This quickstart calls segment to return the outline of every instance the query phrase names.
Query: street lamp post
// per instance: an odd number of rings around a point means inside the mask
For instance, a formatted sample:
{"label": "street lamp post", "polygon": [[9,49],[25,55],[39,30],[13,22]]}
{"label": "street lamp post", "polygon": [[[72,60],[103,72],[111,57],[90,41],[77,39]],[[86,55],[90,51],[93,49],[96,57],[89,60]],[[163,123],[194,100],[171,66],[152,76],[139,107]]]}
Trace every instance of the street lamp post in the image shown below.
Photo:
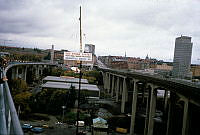
{"label": "street lamp post", "polygon": [[64,110],[66,107],[67,106],[62,106],[63,111],[62,118],[62,124],[64,120]]}

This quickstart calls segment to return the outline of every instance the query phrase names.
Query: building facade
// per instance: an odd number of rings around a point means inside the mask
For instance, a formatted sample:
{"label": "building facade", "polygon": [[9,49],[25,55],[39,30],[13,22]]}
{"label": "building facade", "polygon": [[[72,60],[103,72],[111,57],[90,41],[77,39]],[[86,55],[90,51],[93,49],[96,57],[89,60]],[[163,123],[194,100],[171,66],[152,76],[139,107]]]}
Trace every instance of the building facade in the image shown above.
{"label": "building facade", "polygon": [[166,64],[168,63],[163,63],[161,64],[157,64],[155,69],[164,70],[171,71],[173,68],[173,66]]}
{"label": "building facade", "polygon": [[200,77],[200,65],[191,65],[191,70],[193,77]]}
{"label": "building facade", "polygon": [[178,78],[182,78],[191,77],[190,69],[191,61],[192,49],[193,43],[191,41],[191,37],[183,36],[176,38],[175,45],[174,56],[173,65],[173,69],[172,73],[173,77]]}

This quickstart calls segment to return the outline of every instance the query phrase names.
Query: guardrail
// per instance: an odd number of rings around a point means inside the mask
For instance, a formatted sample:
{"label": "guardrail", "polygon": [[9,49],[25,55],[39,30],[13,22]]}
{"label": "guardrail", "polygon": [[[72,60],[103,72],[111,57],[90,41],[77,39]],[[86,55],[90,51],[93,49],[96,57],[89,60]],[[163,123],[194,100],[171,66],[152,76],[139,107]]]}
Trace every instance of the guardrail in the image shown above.
{"label": "guardrail", "polygon": [[[22,135],[24,134],[22,129],[21,126],[16,110],[14,104],[10,91],[7,81],[6,81],[2,84],[0,84],[0,134],[3,135],[8,135],[12,134],[17,135]],[[2,68],[1,73],[1,77],[5,76],[5,72]]]}
{"label": "guardrail", "polygon": [[[7,81],[6,81],[2,84],[0,84],[0,135],[11,135],[9,134],[18,135],[22,135],[24,134],[22,129],[21,126],[16,110],[14,104],[10,91]],[[54,65],[55,67],[55,64],[47,63],[15,63],[8,65],[5,69],[1,69],[0,67],[0,77],[1,79],[4,75],[5,77],[7,72],[11,67],[15,66],[26,65]]]}

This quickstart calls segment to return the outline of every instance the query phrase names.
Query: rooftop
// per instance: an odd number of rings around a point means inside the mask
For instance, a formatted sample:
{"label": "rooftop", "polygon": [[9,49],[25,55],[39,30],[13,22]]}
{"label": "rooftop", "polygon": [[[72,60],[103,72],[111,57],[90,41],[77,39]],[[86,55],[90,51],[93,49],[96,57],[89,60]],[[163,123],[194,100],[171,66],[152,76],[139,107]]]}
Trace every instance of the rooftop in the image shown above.
{"label": "rooftop", "polygon": [[[75,83],[79,83],[79,78],[67,77],[63,77],[65,76],[61,77],[52,76],[48,76],[44,78],[43,81],[47,81],[60,82],[64,82]],[[86,79],[81,79],[81,83],[88,84],[88,80]]]}
{"label": "rooftop", "polygon": [[[70,89],[71,86],[74,86],[77,91],[79,88],[79,84],[77,83],[78,84],[74,83],[59,82],[55,82],[49,81],[44,84],[42,84],[42,88],[48,88],[63,89]],[[86,84],[81,84],[81,90],[97,91],[99,91],[99,89],[96,85]]]}

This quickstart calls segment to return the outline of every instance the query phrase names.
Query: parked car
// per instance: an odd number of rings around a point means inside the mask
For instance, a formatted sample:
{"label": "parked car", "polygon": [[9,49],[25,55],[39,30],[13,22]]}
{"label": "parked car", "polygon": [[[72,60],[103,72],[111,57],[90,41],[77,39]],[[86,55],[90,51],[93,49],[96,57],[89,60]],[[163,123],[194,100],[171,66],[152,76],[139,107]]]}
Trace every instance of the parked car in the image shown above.
{"label": "parked car", "polygon": [[86,135],[86,132],[84,131],[80,131],[79,130],[78,135]]}
{"label": "parked car", "polygon": [[32,129],[30,128],[34,127],[29,124],[23,124],[22,127],[22,129]]}
{"label": "parked car", "polygon": [[[78,121],[78,125],[79,127],[83,127],[85,125],[84,122],[85,121]],[[75,126],[77,126],[77,122],[76,120]]]}
{"label": "parked car", "polygon": [[68,128],[75,128],[75,126],[73,125],[68,125]]}
{"label": "parked car", "polygon": [[49,128],[49,126],[45,124],[41,126],[44,128]]}
{"label": "parked car", "polygon": [[30,130],[35,133],[40,133],[44,131],[44,129],[40,127],[35,127]]}
{"label": "parked car", "polygon": [[63,122],[57,122],[54,124],[59,125],[63,124],[61,123]]}

